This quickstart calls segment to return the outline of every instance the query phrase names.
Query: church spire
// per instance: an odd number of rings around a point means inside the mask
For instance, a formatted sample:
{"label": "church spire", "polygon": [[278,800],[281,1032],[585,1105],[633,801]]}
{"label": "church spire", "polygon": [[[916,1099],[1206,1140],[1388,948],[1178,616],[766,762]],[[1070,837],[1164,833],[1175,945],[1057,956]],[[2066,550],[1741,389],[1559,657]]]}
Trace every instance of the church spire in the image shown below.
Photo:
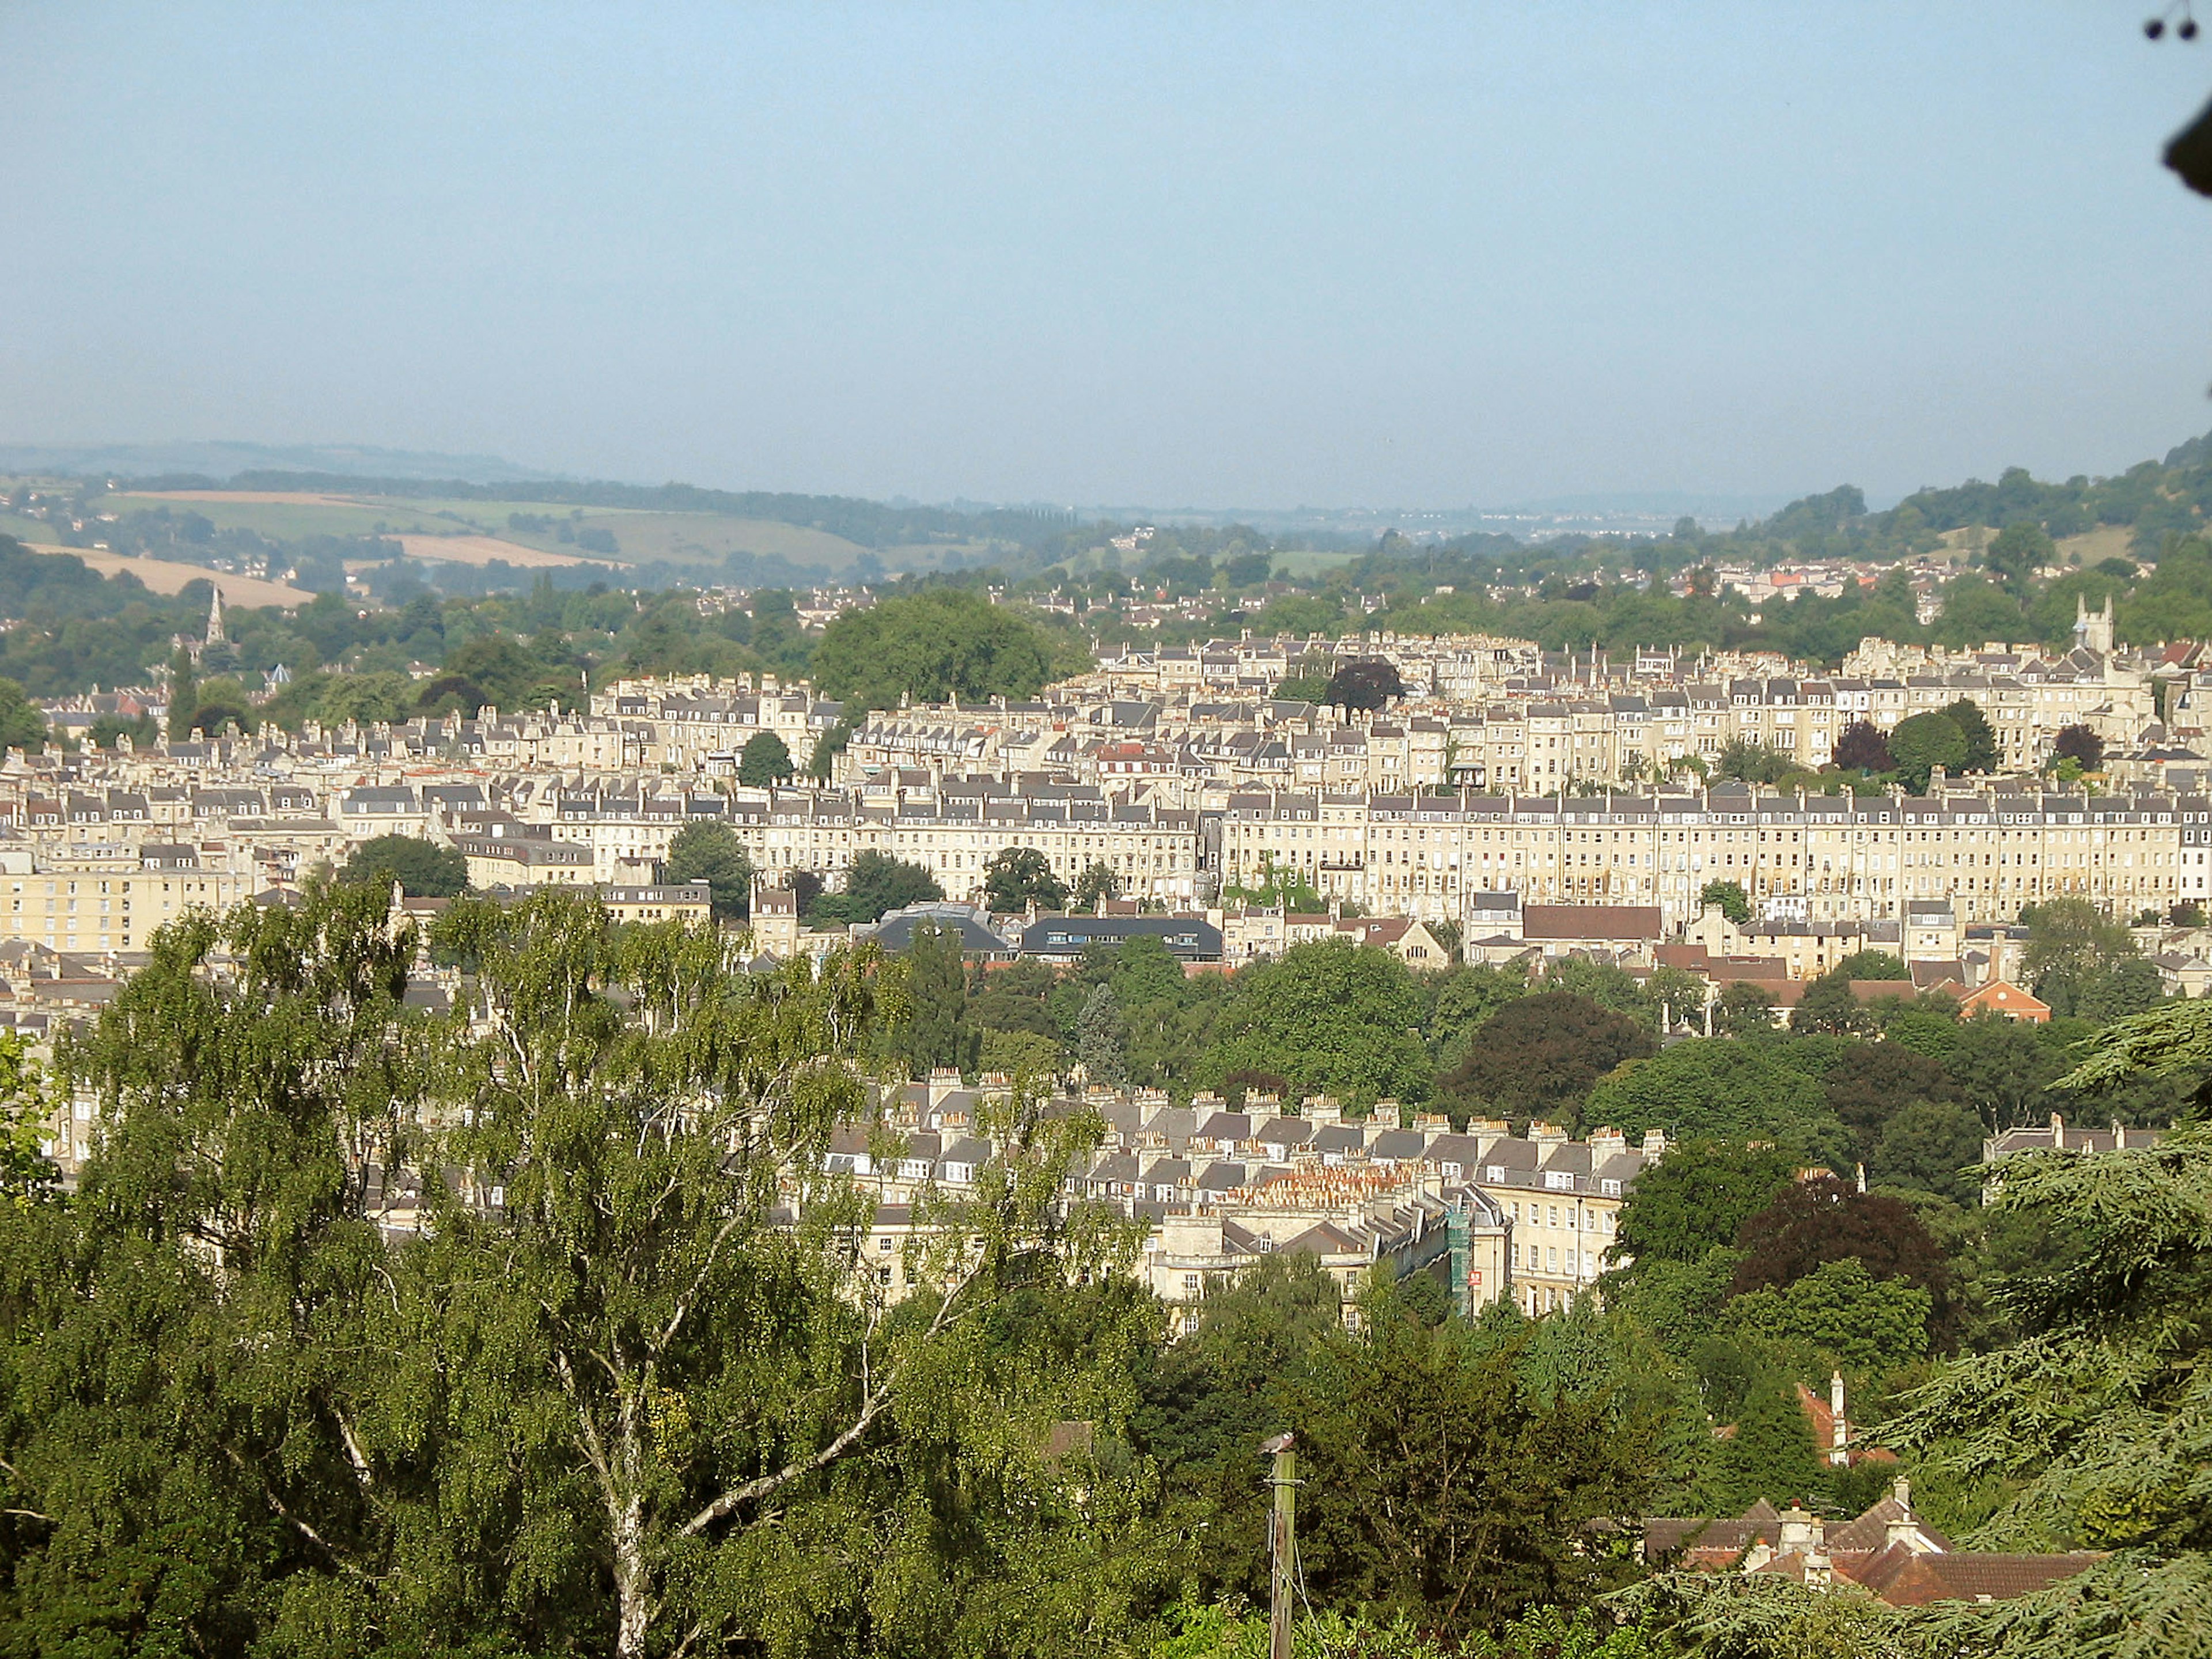
{"label": "church spire", "polygon": [[227,644],[222,594],[220,586],[214,586],[204,644],[208,647],[219,647]]}

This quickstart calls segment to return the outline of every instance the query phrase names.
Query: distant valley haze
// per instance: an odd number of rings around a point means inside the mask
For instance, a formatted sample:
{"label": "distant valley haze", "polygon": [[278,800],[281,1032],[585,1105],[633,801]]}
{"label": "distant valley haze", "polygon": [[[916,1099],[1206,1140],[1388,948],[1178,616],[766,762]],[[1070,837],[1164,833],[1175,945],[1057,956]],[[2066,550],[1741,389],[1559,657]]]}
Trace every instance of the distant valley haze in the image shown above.
{"label": "distant valley haze", "polygon": [[2205,428],[2212,352],[2198,293],[2212,259],[2212,210],[2158,166],[2158,149],[2212,83],[2212,52],[2147,43],[2130,9],[2110,5],[1492,7],[356,7],[21,4],[0,9],[12,256],[0,265],[0,457],[170,453],[210,477],[246,452],[272,468],[520,481],[561,477],[855,495],[1382,526],[1420,514],[1748,517],[1849,480],[1880,505],[1918,487],[2026,465],[2042,477],[2118,471]]}

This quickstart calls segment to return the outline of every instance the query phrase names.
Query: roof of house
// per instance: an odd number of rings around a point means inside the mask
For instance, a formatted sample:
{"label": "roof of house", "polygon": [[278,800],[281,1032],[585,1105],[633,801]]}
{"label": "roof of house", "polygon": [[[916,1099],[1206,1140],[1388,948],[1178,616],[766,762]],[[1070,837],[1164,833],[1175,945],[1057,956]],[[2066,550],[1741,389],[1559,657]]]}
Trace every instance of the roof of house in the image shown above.
{"label": "roof of house", "polygon": [[1662,935],[1662,910],[1656,906],[1568,904],[1527,904],[1522,908],[1522,934],[1526,939],[1636,939],[1657,941]]}

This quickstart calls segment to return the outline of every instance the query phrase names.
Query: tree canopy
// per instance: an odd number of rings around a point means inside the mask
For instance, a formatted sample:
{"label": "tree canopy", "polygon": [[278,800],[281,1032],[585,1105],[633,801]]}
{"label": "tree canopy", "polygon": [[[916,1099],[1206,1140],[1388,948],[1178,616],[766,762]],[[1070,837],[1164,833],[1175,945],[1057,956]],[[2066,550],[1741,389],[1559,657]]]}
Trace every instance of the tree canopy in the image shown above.
{"label": "tree canopy", "polygon": [[1294,946],[1276,961],[1252,969],[1250,983],[1224,1014],[1208,1065],[1216,1078],[1246,1068],[1278,1072],[1301,1092],[1324,1092],[1364,1107],[1384,1097],[1413,1102],[1427,1098],[1432,1079],[1419,1031],[1423,1001],[1411,973],[1396,956],[1379,948],[1336,939]]}
{"label": "tree canopy", "polygon": [[1766,1043],[1724,1038],[1683,1040],[1601,1080],[1591,1091],[1583,1115],[1591,1123],[1612,1124],[1637,1137],[1654,1127],[1672,1137],[1771,1140],[1798,1158],[1840,1159],[1840,1128],[1818,1084]]}
{"label": "tree canopy", "polygon": [[409,897],[454,897],[469,889],[467,858],[457,849],[440,846],[421,837],[394,834],[375,837],[356,847],[339,872],[339,879],[350,884],[398,883]]}
{"label": "tree canopy", "polygon": [[1504,1004],[1473,1034],[1460,1066],[1443,1080],[1442,1091],[1456,1113],[1502,1115],[1509,1118],[1581,1121],[1583,1103],[1598,1079],[1625,1061],[1654,1054],[1658,1044],[1640,1022],[1568,990],[1547,990]]}
{"label": "tree canopy", "polygon": [[1910,793],[1919,793],[1926,790],[1932,770],[1939,766],[1953,775],[1965,769],[1970,751],[1967,737],[1948,714],[1929,712],[1907,717],[1891,732],[1887,743],[1900,781]]}
{"label": "tree canopy", "polygon": [[747,787],[760,787],[785,782],[793,776],[795,768],[788,747],[781,735],[774,731],[760,731],[747,739],[740,753],[738,781]]}
{"label": "tree canopy", "polygon": [[843,893],[821,892],[810,906],[809,917],[818,925],[873,923],[889,911],[945,896],[935,878],[924,866],[872,849],[858,854],[848,871]]}
{"label": "tree canopy", "polygon": [[754,870],[749,852],[731,826],[713,821],[685,824],[672,839],[663,872],[668,881],[678,883],[706,883],[710,889],[712,914],[717,921],[739,921],[749,915]]}
{"label": "tree canopy", "polygon": [[994,856],[986,867],[986,902],[994,912],[1010,913],[1023,912],[1033,904],[1041,909],[1055,910],[1064,908],[1068,900],[1068,890],[1054,872],[1047,855],[1034,848],[1008,847]]}
{"label": "tree canopy", "polygon": [[965,589],[941,586],[883,601],[870,608],[845,611],[830,623],[813,653],[812,674],[822,694],[871,708],[896,708],[904,698],[919,702],[1033,696],[1049,682],[1089,667],[1089,659],[1079,647],[1043,628],[1017,608],[999,606]]}

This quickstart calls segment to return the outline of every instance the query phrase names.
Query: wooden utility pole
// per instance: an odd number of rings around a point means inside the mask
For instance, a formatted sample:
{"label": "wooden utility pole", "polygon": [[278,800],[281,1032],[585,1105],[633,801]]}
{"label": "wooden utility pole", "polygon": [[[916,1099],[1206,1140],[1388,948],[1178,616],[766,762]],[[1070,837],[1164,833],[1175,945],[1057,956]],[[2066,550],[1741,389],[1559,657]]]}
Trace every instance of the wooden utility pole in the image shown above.
{"label": "wooden utility pole", "polygon": [[1294,1435],[1286,1432],[1262,1444],[1262,1451],[1272,1455],[1273,1466],[1269,1481],[1273,1495],[1271,1539],[1270,1659],[1291,1659],[1292,1565],[1295,1545],[1295,1465]]}

